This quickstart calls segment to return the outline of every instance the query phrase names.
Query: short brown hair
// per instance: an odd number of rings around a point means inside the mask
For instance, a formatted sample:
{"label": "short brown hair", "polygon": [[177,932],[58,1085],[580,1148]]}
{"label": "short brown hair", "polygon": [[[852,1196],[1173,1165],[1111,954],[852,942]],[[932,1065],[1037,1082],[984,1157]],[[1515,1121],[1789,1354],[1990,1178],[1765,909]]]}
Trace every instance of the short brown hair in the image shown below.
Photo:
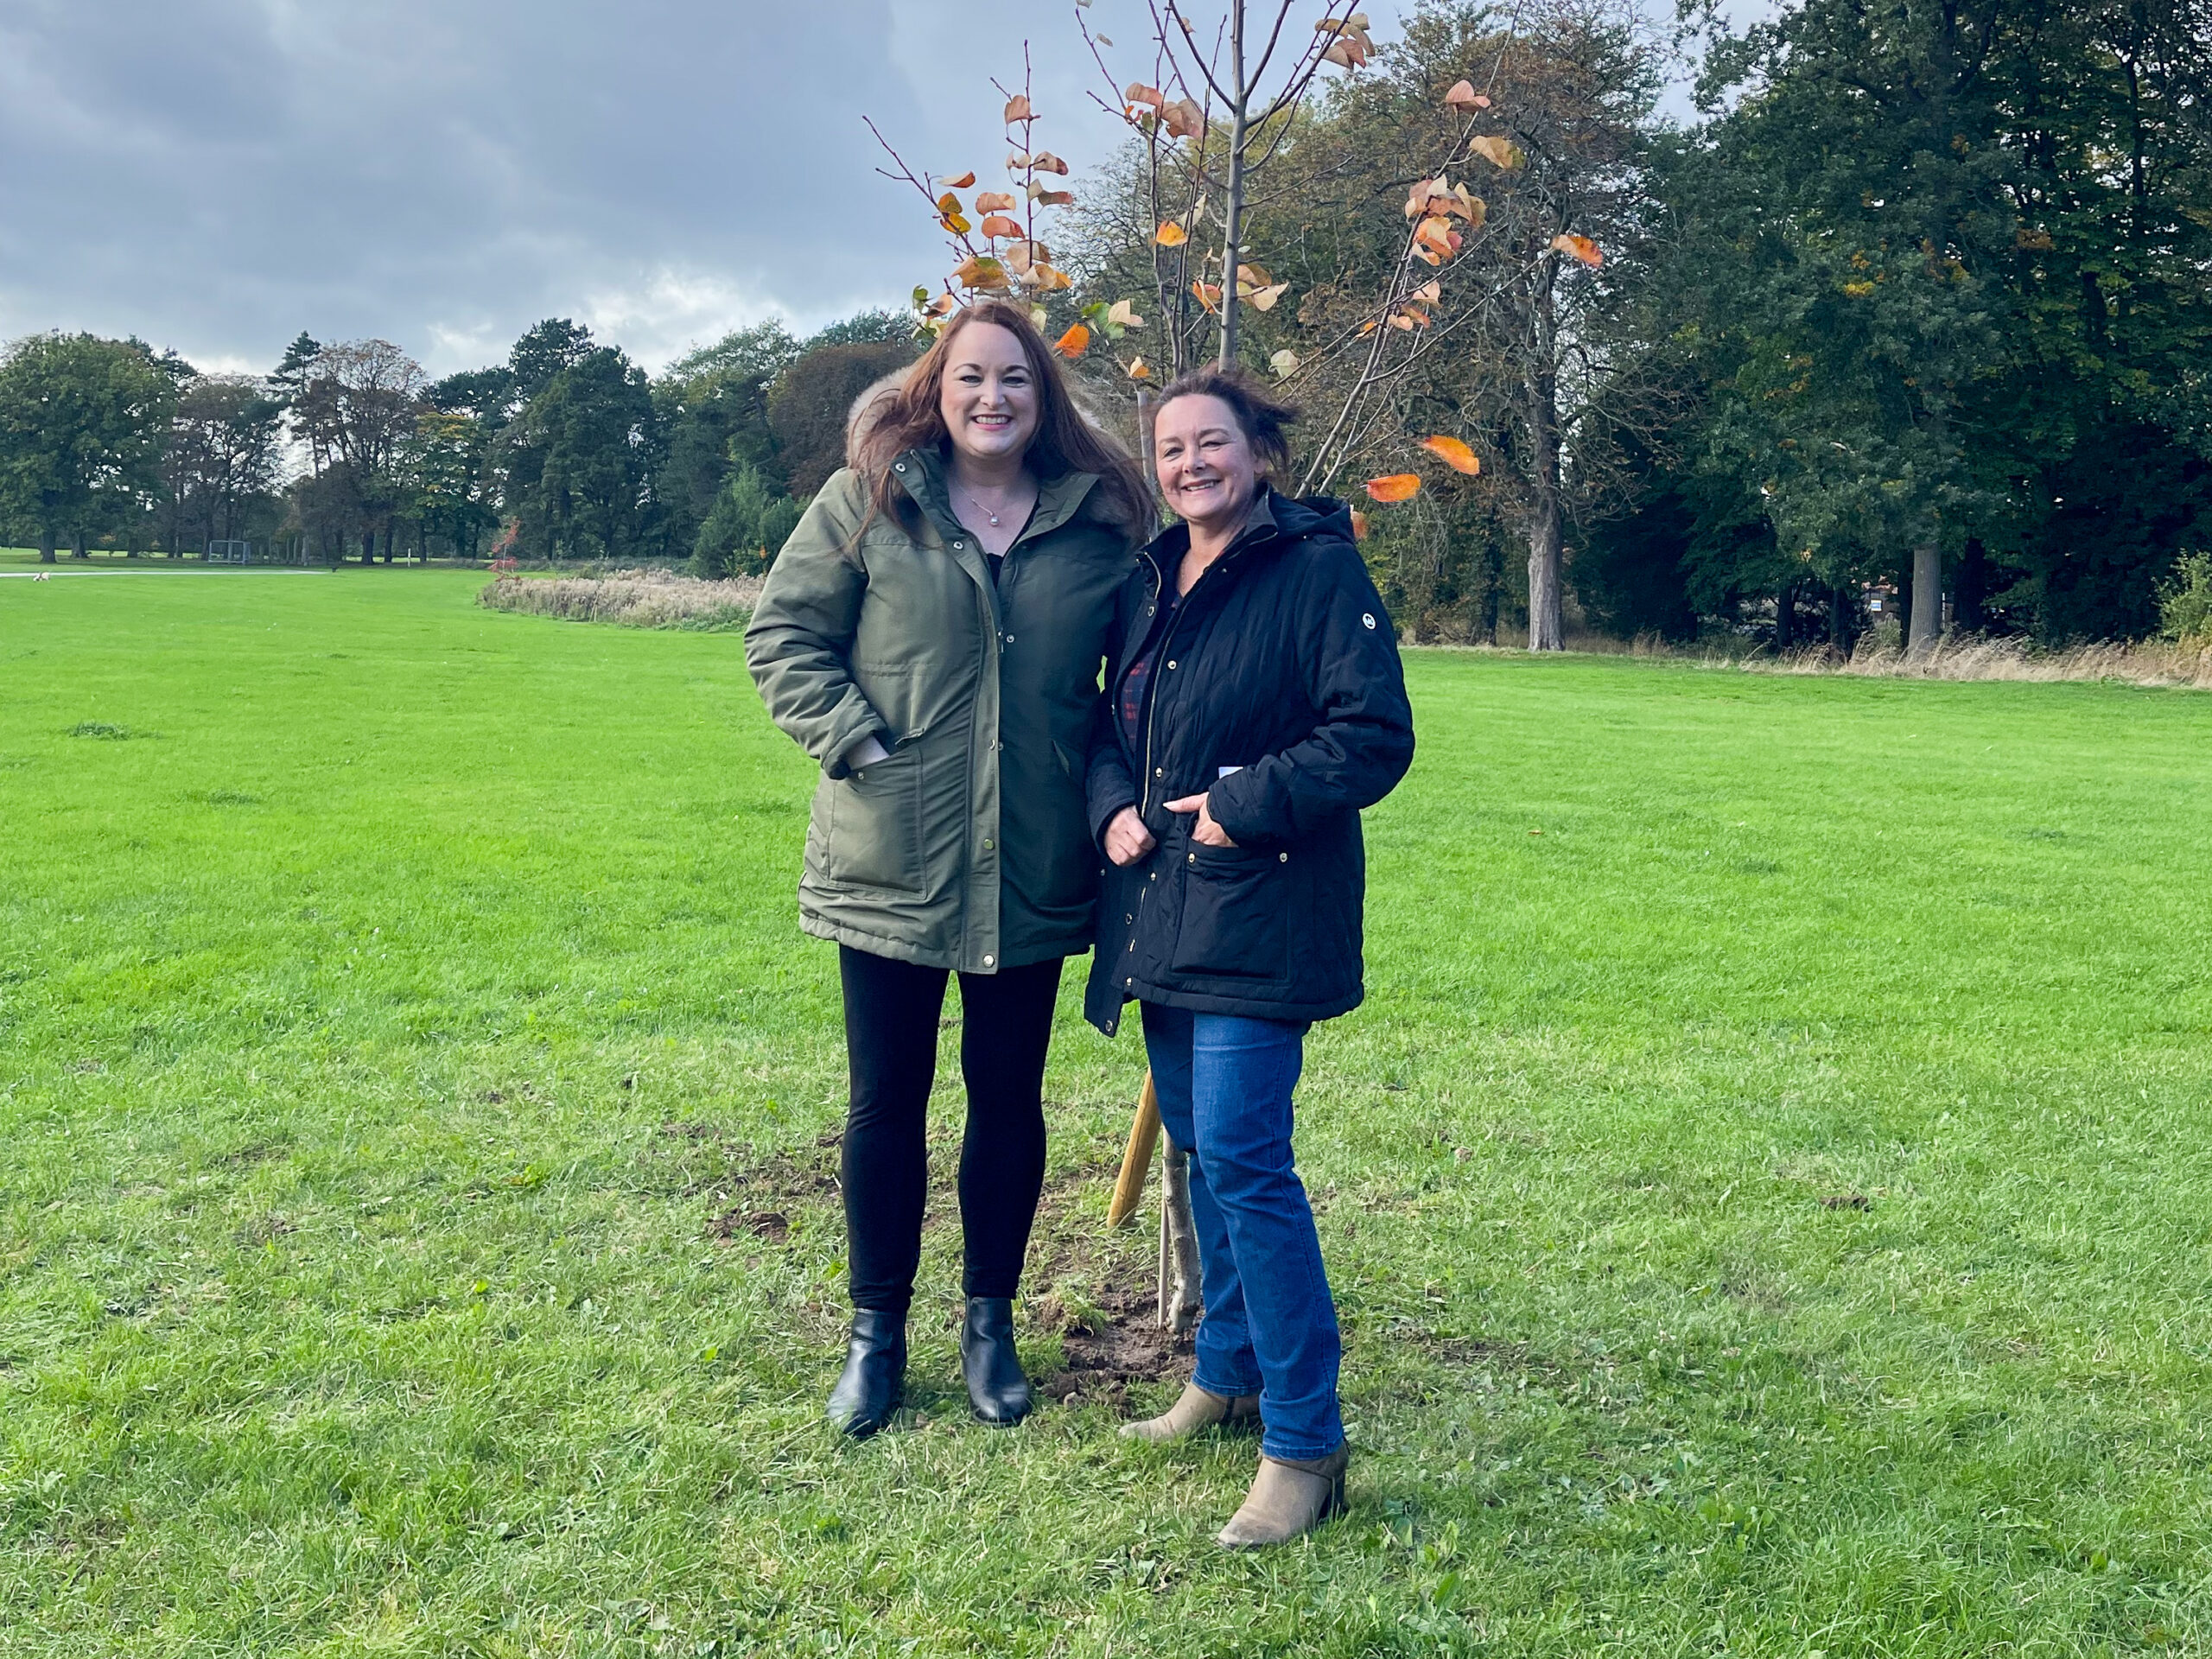
{"label": "short brown hair", "polygon": [[1024,458],[1033,474],[1044,481],[1073,472],[1096,474],[1104,516],[1135,543],[1147,538],[1152,522],[1151,499],[1141,468],[1119,444],[1085,419],[1072,398],[1058,361],[1023,307],[995,299],[973,302],[957,313],[897,387],[872,399],[851,444],[853,465],[867,482],[871,498],[870,518],[881,514],[911,531],[918,528],[918,515],[891,471],[897,457],[912,449],[948,450],[950,441],[940,410],[942,383],[952,344],[965,329],[985,324],[1003,327],[1019,341],[1039,391],[1039,424]]}
{"label": "short brown hair", "polygon": [[1155,414],[1174,400],[1188,396],[1209,396],[1230,407],[1240,430],[1253,451],[1262,474],[1274,482],[1287,474],[1292,463],[1287,429],[1300,418],[1300,408],[1275,396],[1256,376],[1241,365],[1210,363],[1179,375],[1161,391],[1155,406]]}

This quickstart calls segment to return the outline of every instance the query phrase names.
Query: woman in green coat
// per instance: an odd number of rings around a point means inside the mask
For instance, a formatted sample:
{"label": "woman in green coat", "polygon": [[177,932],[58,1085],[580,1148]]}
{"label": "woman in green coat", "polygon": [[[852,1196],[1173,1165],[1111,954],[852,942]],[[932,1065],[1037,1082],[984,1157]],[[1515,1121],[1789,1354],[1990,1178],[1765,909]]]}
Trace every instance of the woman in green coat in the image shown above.
{"label": "woman in green coat", "polygon": [[961,1363],[975,1415],[990,1424],[1020,1422],[1032,1402],[1013,1344],[1012,1306],[1044,1173],[1042,1076],[1062,961],[1089,948],[1097,866],[1086,822],[1084,780],[1087,730],[1120,588],[1150,527],[1150,499],[1134,461],[1078,414],[1054,357],[1021,307],[982,301],[960,312],[896,388],[864,402],[848,446],[851,465],[830,479],[777,558],[746,634],[747,659],[772,716],[819,764],[799,892],[803,928],[839,944],[851,1088],[842,1163],[854,1317],[847,1363],[829,1402],[831,1421],[855,1438],[875,1433],[899,1405],[926,1182],[925,1119],[946,980],[959,975],[968,1116],[959,1176],[967,1303]]}

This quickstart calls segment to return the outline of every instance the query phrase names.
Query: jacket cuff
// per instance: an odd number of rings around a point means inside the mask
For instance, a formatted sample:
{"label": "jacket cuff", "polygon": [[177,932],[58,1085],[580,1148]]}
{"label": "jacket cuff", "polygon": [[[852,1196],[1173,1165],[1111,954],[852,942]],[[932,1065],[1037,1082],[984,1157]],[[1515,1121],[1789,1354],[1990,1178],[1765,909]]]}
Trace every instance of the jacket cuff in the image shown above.
{"label": "jacket cuff", "polygon": [[1137,802],[1134,793],[1101,810],[1094,809],[1091,836],[1094,846],[1103,851],[1103,836],[1114,819],[1122,810],[1136,807]]}
{"label": "jacket cuff", "polygon": [[880,718],[856,692],[848,707],[838,711],[822,765],[824,774],[834,780],[849,776],[852,749],[869,735],[877,736],[887,750],[893,747],[891,732]]}
{"label": "jacket cuff", "polygon": [[1247,767],[1216,781],[1208,790],[1208,811],[1215,822],[1239,845],[1251,845],[1285,838],[1266,802],[1270,791],[1262,785],[1257,767]]}

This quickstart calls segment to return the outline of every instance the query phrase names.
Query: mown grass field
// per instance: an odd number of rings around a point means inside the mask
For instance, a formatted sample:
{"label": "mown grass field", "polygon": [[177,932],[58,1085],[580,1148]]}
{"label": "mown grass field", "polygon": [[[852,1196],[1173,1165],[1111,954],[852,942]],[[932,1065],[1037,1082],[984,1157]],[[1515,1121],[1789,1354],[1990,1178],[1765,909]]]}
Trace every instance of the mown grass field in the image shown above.
{"label": "mown grass field", "polygon": [[[969,1424],[954,1367],[956,1217],[939,1182],[917,1321],[914,1421],[857,1448],[818,1427],[843,1313],[833,1145],[843,1085],[833,952],[797,934],[792,893],[810,767],[764,719],[730,636],[597,628],[475,609],[478,575],[387,571],[0,585],[0,1654],[2081,1655],[2211,1648],[2212,696],[2098,687],[1791,679],[1630,661],[1413,655],[1422,750],[1409,782],[1371,816],[1370,1001],[1312,1040],[1300,1145],[1344,1319],[1354,1513],[1302,1545],[1251,1559],[1212,1548],[1256,1455],[1238,1436],[1160,1452],[1116,1439],[1120,1416],[1167,1394],[1131,1308],[1150,1290],[1150,1221],[1110,1239],[1098,1227],[1142,1060],[1078,1023],[1071,973],[1051,1076],[1052,1178],[1024,1317],[1029,1366],[1067,1399],[1009,1434]],[[949,1077],[936,1140],[950,1152],[959,1106]]]}

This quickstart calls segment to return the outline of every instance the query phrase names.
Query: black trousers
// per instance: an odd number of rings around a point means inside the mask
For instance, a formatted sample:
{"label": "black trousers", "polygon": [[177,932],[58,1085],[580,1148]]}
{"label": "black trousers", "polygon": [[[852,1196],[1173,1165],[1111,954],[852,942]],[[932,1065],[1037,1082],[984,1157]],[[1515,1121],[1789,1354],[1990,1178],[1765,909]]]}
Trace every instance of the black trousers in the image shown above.
{"label": "black trousers", "polygon": [[[948,972],[839,947],[850,1080],[850,1103],[842,1160],[852,1303],[858,1309],[904,1313],[909,1307],[918,1265],[927,1182],[925,1131]],[[963,1230],[963,1287],[969,1297],[1012,1297],[1017,1287],[1042,1183],[1046,1148],[1040,1089],[1063,960],[1057,958],[989,976],[961,974],[962,1069],[969,1102],[957,1184]]]}

